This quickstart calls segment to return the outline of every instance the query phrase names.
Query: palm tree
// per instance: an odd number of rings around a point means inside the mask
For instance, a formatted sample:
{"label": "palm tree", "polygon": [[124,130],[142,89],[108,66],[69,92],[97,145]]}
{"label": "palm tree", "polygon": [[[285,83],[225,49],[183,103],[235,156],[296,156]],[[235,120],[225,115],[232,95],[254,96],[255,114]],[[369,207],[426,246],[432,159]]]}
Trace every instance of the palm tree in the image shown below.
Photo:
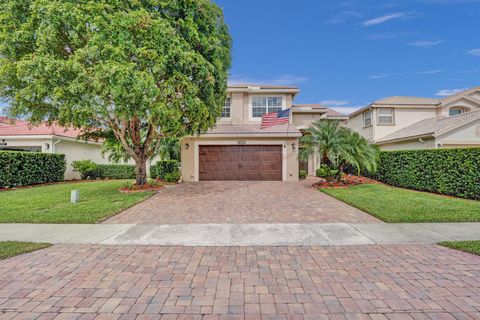
{"label": "palm tree", "polygon": [[377,167],[377,160],[379,152],[378,148],[369,142],[359,134],[347,128],[341,126],[339,121],[325,120],[318,120],[311,125],[305,132],[304,136],[300,139],[301,149],[299,156],[300,160],[305,160],[318,149],[322,162],[337,170],[341,171],[348,165],[352,165],[359,173],[361,169],[366,169],[370,171],[375,171]]}

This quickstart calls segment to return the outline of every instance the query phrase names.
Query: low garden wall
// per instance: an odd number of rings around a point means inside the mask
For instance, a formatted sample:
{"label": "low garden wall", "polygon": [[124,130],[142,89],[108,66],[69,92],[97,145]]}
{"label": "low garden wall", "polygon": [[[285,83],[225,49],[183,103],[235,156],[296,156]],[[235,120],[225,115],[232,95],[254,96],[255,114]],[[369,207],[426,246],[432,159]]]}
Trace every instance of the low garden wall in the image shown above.
{"label": "low garden wall", "polygon": [[6,188],[26,186],[38,184],[56,182],[64,180],[64,176],[66,165],[65,156],[62,154],[54,154],[30,152],[0,151],[0,188]]}
{"label": "low garden wall", "polygon": [[423,150],[397,151],[387,151],[381,152],[378,169],[376,173],[366,173],[365,175],[393,186],[454,196],[471,199],[480,200],[480,148],[469,148],[467,149],[445,149]]}

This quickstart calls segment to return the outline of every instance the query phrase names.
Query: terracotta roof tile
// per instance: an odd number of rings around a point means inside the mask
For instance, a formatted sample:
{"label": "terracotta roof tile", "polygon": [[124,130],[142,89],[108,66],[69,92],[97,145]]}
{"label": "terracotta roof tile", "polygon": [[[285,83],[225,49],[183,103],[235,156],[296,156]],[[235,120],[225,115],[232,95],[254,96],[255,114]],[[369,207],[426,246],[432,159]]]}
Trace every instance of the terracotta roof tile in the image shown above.
{"label": "terracotta roof tile", "polygon": [[263,129],[260,128],[260,124],[245,124],[241,125],[223,124],[217,124],[214,128],[210,129],[205,135],[244,135],[265,134],[269,135],[282,134],[290,134],[301,135],[300,131],[293,125],[291,123],[290,125],[286,124],[278,125]]}
{"label": "terracotta roof tile", "polygon": [[227,88],[238,89],[247,89],[251,87],[257,87],[261,89],[297,89],[299,88],[295,86],[281,85],[274,85],[264,84],[244,83],[229,83]]}
{"label": "terracotta roof tile", "polygon": [[292,106],[293,110],[294,113],[296,109],[297,110],[306,109],[310,108],[313,111],[320,111],[320,112],[324,111],[328,118],[329,117],[348,117],[326,106],[319,104],[296,104]]}
{"label": "terracotta roof tile", "polygon": [[478,111],[470,112],[455,116],[445,117],[447,116],[427,119],[421,121],[399,130],[376,141],[380,143],[395,140],[421,136],[432,135],[455,128],[476,119],[480,119],[480,110]]}
{"label": "terracotta roof tile", "polygon": [[78,138],[82,133],[81,129],[68,128],[57,125],[56,124],[48,125],[46,123],[42,123],[37,125],[32,125],[27,122],[19,120],[16,124],[12,124],[0,126],[0,136],[12,136],[35,135],[52,135],[56,136],[74,138]]}

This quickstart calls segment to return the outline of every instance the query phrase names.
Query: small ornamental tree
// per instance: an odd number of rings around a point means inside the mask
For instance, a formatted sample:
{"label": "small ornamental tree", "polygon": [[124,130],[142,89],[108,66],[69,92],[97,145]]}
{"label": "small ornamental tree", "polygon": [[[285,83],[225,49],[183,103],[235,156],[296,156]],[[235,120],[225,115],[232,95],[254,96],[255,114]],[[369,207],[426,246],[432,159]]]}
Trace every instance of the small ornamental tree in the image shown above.
{"label": "small ornamental tree", "polygon": [[136,182],[140,185],[146,184],[146,161],[153,156],[163,138],[177,138],[185,135],[200,133],[213,126],[221,111],[225,96],[228,73],[231,62],[231,39],[220,8],[208,0],[2,0],[0,4],[0,96],[10,104],[9,111],[12,116],[27,116],[32,122],[47,121],[82,128],[88,134],[115,138],[124,150],[136,163]]}
{"label": "small ornamental tree", "polygon": [[378,147],[370,143],[358,133],[342,126],[339,121],[329,120],[318,120],[310,125],[305,131],[304,136],[299,140],[302,147],[298,157],[303,160],[307,160],[310,155],[318,151],[324,166],[320,167],[319,172],[327,176],[338,179],[338,175],[349,165],[353,167],[360,173],[361,169],[366,169],[373,172],[376,171],[379,154]]}

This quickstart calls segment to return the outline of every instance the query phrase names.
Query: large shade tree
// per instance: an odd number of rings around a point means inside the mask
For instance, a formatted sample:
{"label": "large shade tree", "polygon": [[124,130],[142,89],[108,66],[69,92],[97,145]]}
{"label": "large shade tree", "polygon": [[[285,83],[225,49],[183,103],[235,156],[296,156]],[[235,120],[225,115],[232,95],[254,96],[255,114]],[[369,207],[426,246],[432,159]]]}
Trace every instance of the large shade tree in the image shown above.
{"label": "large shade tree", "polygon": [[121,144],[121,148],[135,161],[137,170],[137,184],[146,184],[146,161],[153,156],[164,138],[175,137],[203,132],[213,125],[220,114],[226,91],[228,72],[231,62],[231,39],[220,8],[208,0],[2,0],[0,7],[0,96],[10,103],[9,112],[14,116],[27,116],[32,122],[47,121],[83,128],[87,134],[114,138]]}

